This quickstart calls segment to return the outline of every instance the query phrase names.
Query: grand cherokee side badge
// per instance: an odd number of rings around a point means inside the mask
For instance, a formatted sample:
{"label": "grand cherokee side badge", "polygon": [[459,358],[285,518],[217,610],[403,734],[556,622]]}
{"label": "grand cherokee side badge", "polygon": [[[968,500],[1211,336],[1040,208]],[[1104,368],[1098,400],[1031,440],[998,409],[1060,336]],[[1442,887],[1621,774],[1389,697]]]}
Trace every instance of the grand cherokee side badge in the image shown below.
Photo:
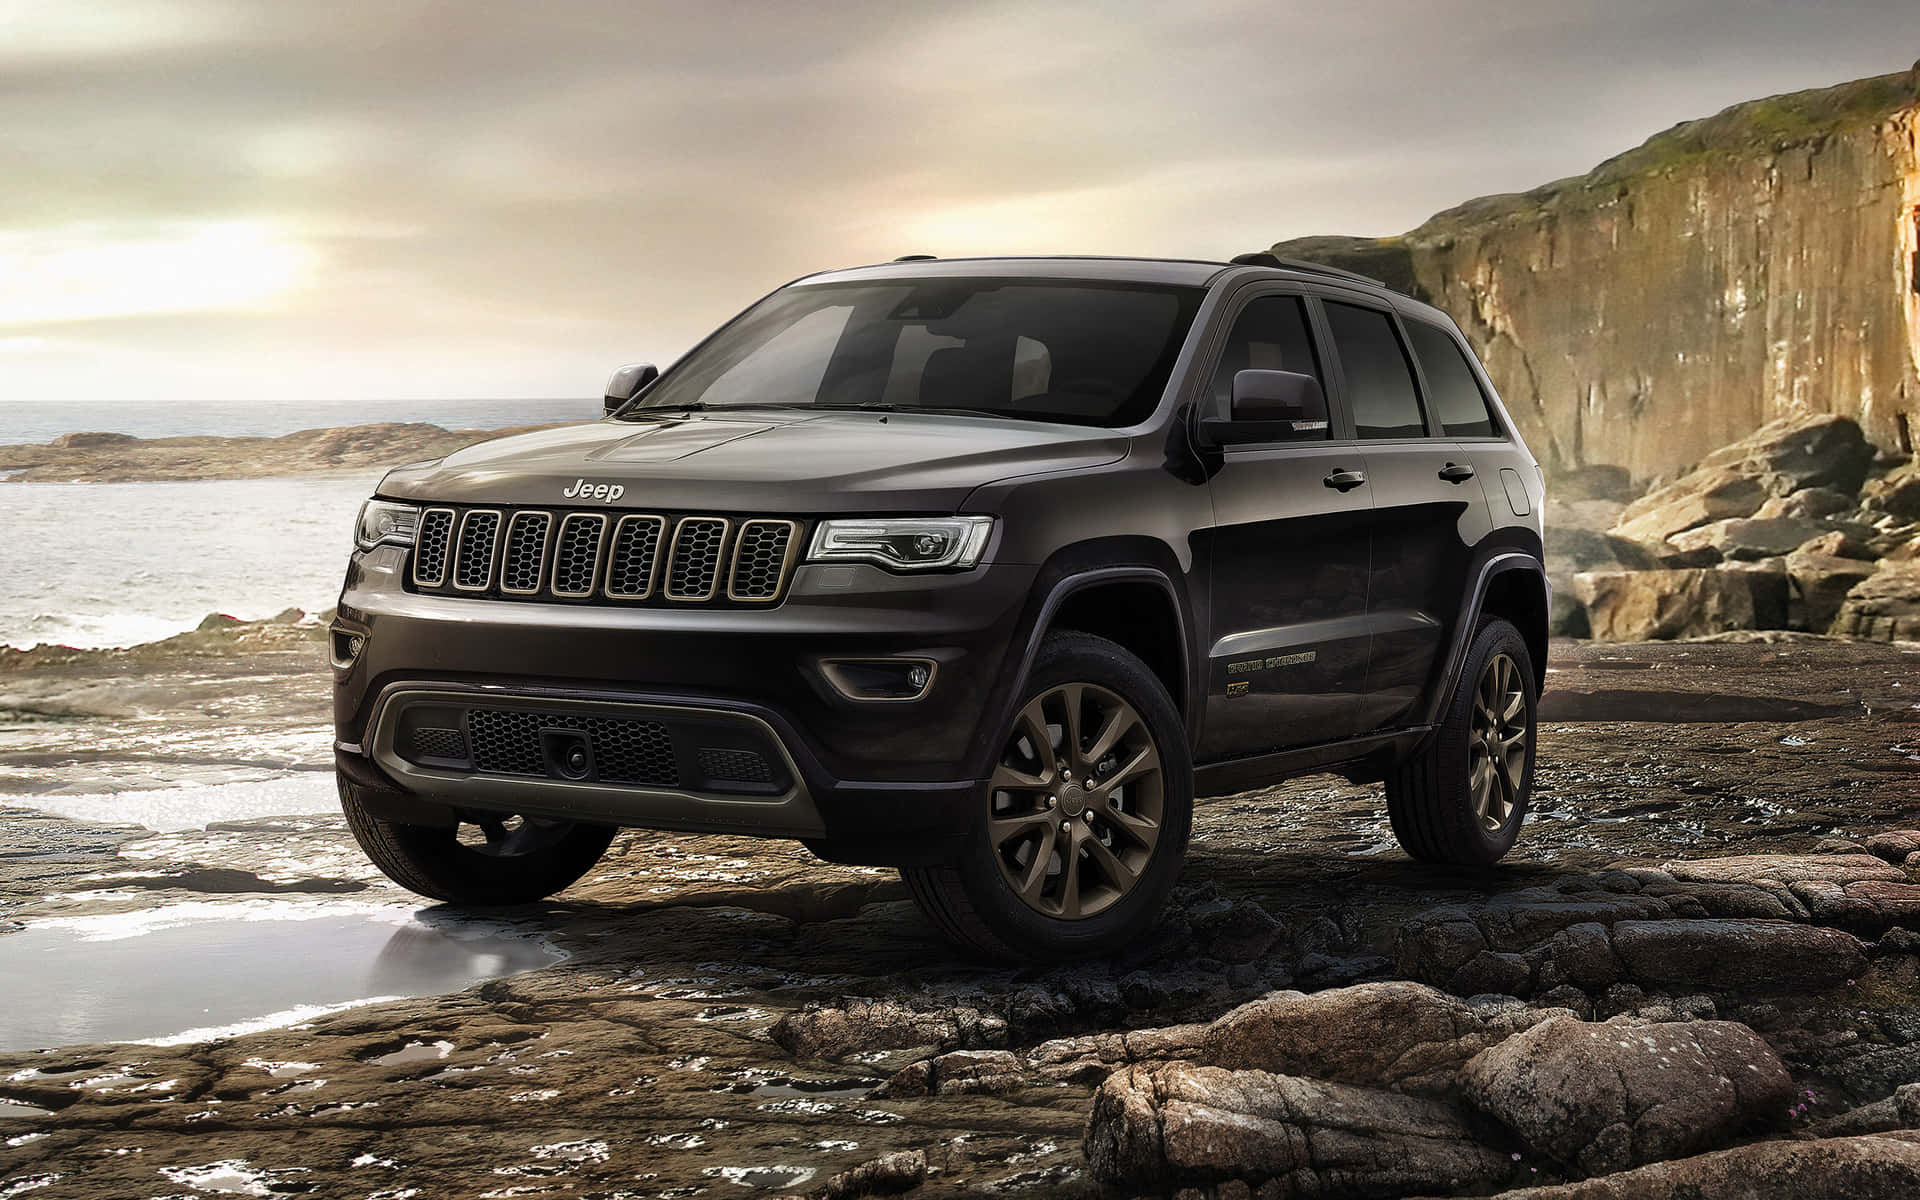
{"label": "grand cherokee side badge", "polygon": [[602,483],[590,483],[581,477],[561,493],[564,498],[573,499],[577,498],[594,500],[617,501],[624,493],[624,486],[618,484]]}

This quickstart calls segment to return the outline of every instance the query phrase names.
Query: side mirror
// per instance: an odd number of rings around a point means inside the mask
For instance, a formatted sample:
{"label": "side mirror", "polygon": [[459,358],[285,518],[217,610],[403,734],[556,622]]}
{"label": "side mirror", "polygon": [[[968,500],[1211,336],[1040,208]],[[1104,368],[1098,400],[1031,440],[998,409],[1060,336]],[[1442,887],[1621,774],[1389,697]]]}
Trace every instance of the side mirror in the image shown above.
{"label": "side mirror", "polygon": [[607,384],[604,395],[604,414],[610,415],[625,405],[652,383],[660,375],[658,370],[652,363],[638,363],[623,366],[615,371]]}
{"label": "side mirror", "polygon": [[1227,444],[1327,439],[1330,429],[1327,405],[1319,382],[1311,376],[1287,371],[1250,369],[1235,373],[1227,413],[1213,412],[1201,418],[1202,435],[1215,445]]}

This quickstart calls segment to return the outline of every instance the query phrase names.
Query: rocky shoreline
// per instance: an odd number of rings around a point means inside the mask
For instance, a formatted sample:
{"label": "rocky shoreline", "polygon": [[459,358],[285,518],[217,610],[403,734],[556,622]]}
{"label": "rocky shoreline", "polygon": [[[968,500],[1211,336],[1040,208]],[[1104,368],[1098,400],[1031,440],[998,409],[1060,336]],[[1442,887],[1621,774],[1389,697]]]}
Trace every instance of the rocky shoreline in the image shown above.
{"label": "rocky shoreline", "polygon": [[[629,832],[581,886],[503,918],[568,958],[459,992],[373,1004],[209,1042],[67,1046],[0,1053],[0,1193],[53,1197],[202,1194],[651,1196],[961,1194],[1308,1196],[1523,1194],[1640,1197],[1733,1195],[1746,1177],[1793,1179],[1799,1196],[1906,1196],[1919,1184],[1920,969],[1920,857],[1920,712],[1913,648],[1813,638],[1619,645],[1554,642],[1534,812],[1514,858],[1489,873],[1417,866],[1392,849],[1376,790],[1320,778],[1202,804],[1176,903],[1155,936],[1114,961],[1017,970],[958,959],[916,914],[891,872],[824,865],[794,846],[731,838]],[[418,904],[373,873],[334,815],[235,821],[170,834],[31,814],[36,796],[70,791],[141,796],[172,783],[291,774],[323,783],[329,749],[323,647],[312,621],[215,627],[137,651],[25,652],[1,669],[0,930],[31,934],[53,922],[182,912],[256,920],[288,906]],[[418,917],[455,930],[469,918],[425,908]]]}
{"label": "rocky shoreline", "polygon": [[381,423],[299,431],[278,437],[199,436],[152,438],[105,432],[74,432],[37,445],[0,445],[0,482],[133,482],[265,478],[303,474],[362,471],[440,457],[479,442],[553,426],[535,425],[495,429],[448,429],[425,423]]}

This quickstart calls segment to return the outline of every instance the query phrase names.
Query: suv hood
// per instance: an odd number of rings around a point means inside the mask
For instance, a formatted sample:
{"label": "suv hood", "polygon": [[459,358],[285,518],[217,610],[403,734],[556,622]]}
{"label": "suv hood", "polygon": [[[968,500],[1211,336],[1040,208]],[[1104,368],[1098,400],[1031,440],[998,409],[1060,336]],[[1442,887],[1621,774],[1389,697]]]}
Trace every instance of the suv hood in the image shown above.
{"label": "suv hood", "polygon": [[[1129,440],[1114,430],[981,417],[861,412],[811,413],[769,410],[702,414],[656,422],[604,421],[507,437],[463,449],[443,459],[393,470],[382,482],[378,494],[396,499],[436,502],[784,514],[872,511],[954,512],[979,485],[1022,475],[1103,465],[1123,457]],[[618,486],[620,495],[562,495],[580,482]]]}

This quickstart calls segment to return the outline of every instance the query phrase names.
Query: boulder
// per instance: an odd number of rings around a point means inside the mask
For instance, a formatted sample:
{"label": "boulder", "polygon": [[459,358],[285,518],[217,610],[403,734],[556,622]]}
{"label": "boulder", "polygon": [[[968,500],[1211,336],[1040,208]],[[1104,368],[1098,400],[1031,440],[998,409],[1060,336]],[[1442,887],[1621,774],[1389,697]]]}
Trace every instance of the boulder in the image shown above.
{"label": "boulder", "polygon": [[1576,572],[1596,569],[1645,570],[1657,568],[1660,562],[1642,545],[1592,528],[1572,525],[1556,525],[1549,517],[1545,534],[1545,564],[1552,591],[1552,610],[1550,614],[1550,633],[1559,636],[1589,636],[1585,611],[1573,592],[1573,577]]}
{"label": "boulder", "polygon": [[118,432],[81,431],[57,435],[48,443],[51,447],[66,449],[83,449],[122,446],[141,441],[136,436]]}
{"label": "boulder", "polygon": [[1908,1200],[1920,1192],[1920,1143],[1886,1137],[1868,1136],[1807,1141],[1764,1142],[1646,1166],[1613,1175],[1560,1185],[1500,1192],[1494,1200],[1761,1200],[1772,1197],[1795,1200]]}
{"label": "boulder", "polygon": [[1769,519],[1754,518],[1721,520],[1673,535],[1666,545],[1684,556],[1708,551],[1714,556],[1710,561],[1730,560],[1749,561],[1788,554],[1825,531],[1815,521],[1799,518],[1782,517]]}
{"label": "boulder", "polygon": [[1910,461],[1866,486],[1862,494],[1862,505],[1910,520],[1920,520],[1920,462]]}
{"label": "boulder", "polygon": [[1909,855],[1920,851],[1920,830],[1907,829],[1886,831],[1869,836],[1863,844],[1865,851],[1890,863],[1903,863]]}
{"label": "boulder", "polygon": [[1313,993],[1281,992],[1241,1006],[1207,1026],[1194,1057],[1207,1064],[1375,1086],[1421,1086],[1446,1077],[1480,1050],[1541,1018],[1528,1008],[1489,1019],[1463,1000],[1418,982],[1393,981],[1360,984]]}
{"label": "boulder", "polygon": [[1473,1058],[1463,1075],[1471,1102],[1506,1125],[1533,1150],[1588,1174],[1605,1174],[1715,1147],[1755,1118],[1784,1110],[1794,1082],[1773,1048],[1743,1024],[1715,1020],[1633,1026],[1555,1018],[1508,1039]]}
{"label": "boulder", "polygon": [[1857,506],[1853,494],[1835,488],[1820,486],[1796,491],[1786,496],[1775,496],[1768,499],[1754,515],[1759,518],[1792,517],[1814,519],[1830,517],[1853,510]]}
{"label": "boulder", "polygon": [[1721,519],[1751,517],[1770,495],[1766,487],[1757,479],[1727,469],[1699,470],[1642,498],[1623,511],[1621,521],[1608,531],[1615,536],[1651,547],[1662,547],[1673,535]]}
{"label": "boulder", "polygon": [[1094,1179],[1122,1195],[1234,1180],[1263,1183],[1261,1197],[1399,1196],[1425,1192],[1481,1191],[1510,1175],[1509,1157],[1477,1143],[1464,1115],[1437,1101],[1385,1091],[1269,1073],[1177,1064],[1132,1067],[1113,1075],[1096,1091],[1083,1145]]}
{"label": "boulder", "polygon": [[1831,627],[1833,633],[1881,641],[1920,640],[1920,560],[1884,563],[1878,570],[1857,584],[1845,597]]}
{"label": "boulder", "polygon": [[1636,641],[1708,635],[1738,629],[1772,628],[1784,624],[1787,609],[1785,572],[1726,569],[1687,569],[1683,570],[1584,572],[1573,577],[1574,591],[1586,610],[1593,638],[1610,641]]}
{"label": "boulder", "polygon": [[871,1094],[875,1098],[894,1098],[933,1095],[957,1095],[1006,1092],[1027,1086],[1029,1081],[1022,1061],[1007,1050],[958,1050],[910,1065],[897,1072]]}
{"label": "boulder", "polygon": [[1871,547],[1866,544],[1854,529],[1831,529],[1827,532],[1810,539],[1797,548],[1795,553],[1854,559],[1870,560],[1876,557]]}
{"label": "boulder", "polygon": [[912,1049],[983,1048],[1004,1045],[1007,1036],[1004,1020],[966,1007],[927,1011],[916,1010],[897,1002],[849,999],[836,1005],[791,1013],[780,1019],[769,1031],[774,1042],[798,1059],[838,1060],[859,1053]]}
{"label": "boulder", "polygon": [[1804,903],[1815,921],[1875,935],[1897,925],[1920,927],[1920,885],[1876,880],[1868,880],[1844,885],[1819,880],[1792,884],[1792,893]]}
{"label": "boulder", "polygon": [[1840,930],[1761,919],[1681,919],[1664,921],[1622,921],[1612,927],[1609,942],[1627,977],[1642,987],[1730,992],[1751,990],[1808,991],[1834,986],[1863,973],[1867,962],[1863,943]]}
{"label": "boulder", "polygon": [[1875,564],[1853,557],[1845,557],[1813,550],[1815,543],[1831,544],[1828,539],[1846,540],[1844,534],[1832,533],[1816,539],[1788,555],[1786,564],[1791,586],[1789,601],[1793,627],[1814,632],[1827,632],[1852,589],[1876,571]]}
{"label": "boulder", "polygon": [[1920,1129],[1920,1083],[1900,1086],[1892,1095],[1816,1123],[1809,1131],[1820,1137],[1838,1137],[1877,1133],[1903,1129]]}
{"label": "boulder", "polygon": [[856,1197],[897,1194],[909,1191],[925,1183],[928,1168],[924,1150],[909,1150],[883,1155],[832,1177],[813,1194],[821,1200],[852,1200]]}
{"label": "boulder", "polygon": [[1706,456],[1696,471],[1728,469],[1758,480],[1774,495],[1784,496],[1808,488],[1830,488],[1848,495],[1859,493],[1877,453],[1856,422],[1843,416],[1824,413],[1783,417],[1767,423],[1748,436]]}

